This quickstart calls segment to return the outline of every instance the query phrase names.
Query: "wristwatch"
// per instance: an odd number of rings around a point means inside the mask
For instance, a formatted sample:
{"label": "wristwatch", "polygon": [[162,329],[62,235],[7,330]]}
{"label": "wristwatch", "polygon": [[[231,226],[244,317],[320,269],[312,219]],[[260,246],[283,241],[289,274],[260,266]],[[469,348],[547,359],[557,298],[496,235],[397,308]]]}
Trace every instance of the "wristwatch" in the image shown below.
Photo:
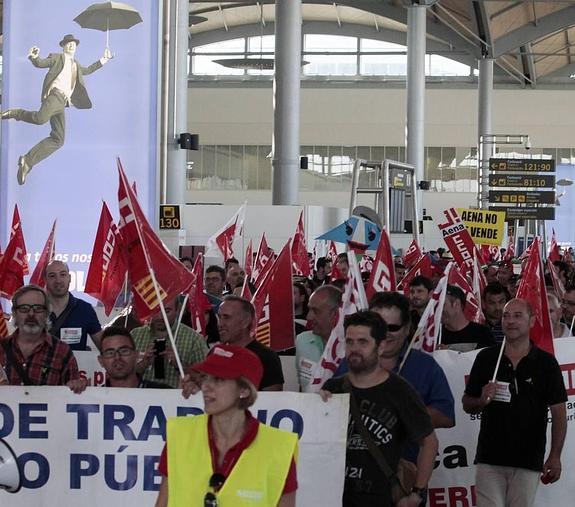
{"label": "wristwatch", "polygon": [[415,494],[419,496],[421,498],[422,502],[426,500],[427,496],[427,488],[424,487],[422,488],[415,486],[411,488],[410,494]]}

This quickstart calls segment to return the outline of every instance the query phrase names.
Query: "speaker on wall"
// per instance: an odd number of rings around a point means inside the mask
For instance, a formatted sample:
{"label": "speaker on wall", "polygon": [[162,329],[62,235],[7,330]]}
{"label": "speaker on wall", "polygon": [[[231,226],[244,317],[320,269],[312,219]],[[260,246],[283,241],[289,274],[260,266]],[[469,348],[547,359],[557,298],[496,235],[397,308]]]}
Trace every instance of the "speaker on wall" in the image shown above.
{"label": "speaker on wall", "polygon": [[178,139],[178,143],[181,149],[194,150],[196,151],[199,150],[199,135],[195,134],[185,133],[181,133]]}

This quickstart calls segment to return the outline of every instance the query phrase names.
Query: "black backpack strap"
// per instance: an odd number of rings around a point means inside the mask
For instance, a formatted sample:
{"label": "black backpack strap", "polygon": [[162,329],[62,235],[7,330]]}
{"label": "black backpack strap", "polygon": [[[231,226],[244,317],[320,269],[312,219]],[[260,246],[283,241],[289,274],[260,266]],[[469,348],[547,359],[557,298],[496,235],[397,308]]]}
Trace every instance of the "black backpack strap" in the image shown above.
{"label": "black backpack strap", "polygon": [[11,345],[9,341],[3,341],[2,344],[7,360],[7,364],[6,364],[8,371],[6,371],[7,376],[10,377],[10,369],[13,368],[17,373],[21,380],[23,384],[27,386],[34,385],[31,381],[26,370],[22,366],[17,360],[13,352]]}

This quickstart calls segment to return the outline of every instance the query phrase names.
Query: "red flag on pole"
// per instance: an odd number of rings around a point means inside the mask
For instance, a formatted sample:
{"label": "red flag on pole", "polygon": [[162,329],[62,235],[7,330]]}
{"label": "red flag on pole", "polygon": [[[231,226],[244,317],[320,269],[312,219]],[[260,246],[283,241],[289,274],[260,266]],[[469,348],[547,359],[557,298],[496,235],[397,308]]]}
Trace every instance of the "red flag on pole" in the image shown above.
{"label": "red flag on pole", "polygon": [[565,288],[563,283],[559,277],[557,269],[548,257],[547,262],[547,266],[550,276],[552,280],[554,290],[560,302],[561,300],[562,302],[565,291]]}
{"label": "red flag on pole", "polygon": [[448,284],[458,286],[466,294],[466,303],[464,309],[464,314],[467,320],[479,323],[486,322],[481,308],[481,304],[478,300],[471,286],[467,280],[467,278],[462,275],[458,267],[453,264],[448,274]]}
{"label": "red flag on pole", "polygon": [[28,276],[29,272],[29,267],[27,259],[27,252],[24,239],[22,228],[22,223],[20,218],[18,206],[16,204],[14,207],[10,239],[12,239],[15,235],[19,236],[20,245],[23,250],[23,274]]}
{"label": "red flag on pole", "polygon": [[45,287],[45,282],[43,277],[43,273],[48,264],[54,259],[55,253],[55,234],[56,220],[55,220],[48,238],[42,252],[29,281],[30,284],[35,284],[41,287]]}
{"label": "red flag on pole", "polygon": [[[447,221],[437,225],[442,234],[443,239],[448,247],[455,261],[461,269],[463,275],[467,276],[471,279],[474,261],[474,252],[477,248],[469,232],[454,207],[443,211]],[[480,259],[483,257],[478,253]]]}
{"label": "red flag on pole", "polygon": [[482,244],[480,247],[480,251],[482,259],[486,263],[498,261],[500,257],[500,251],[498,245],[488,245]]}
{"label": "red flag on pole", "polygon": [[398,288],[403,290],[405,295],[409,297],[409,284],[414,277],[421,275],[432,279],[433,273],[433,268],[431,260],[429,254],[424,254],[410,270],[406,274],[400,282]]}
{"label": "red flag on pole", "polygon": [[18,288],[24,285],[24,269],[26,265],[25,248],[23,235],[20,227],[11,238],[0,262],[0,296],[10,299]]}
{"label": "red flag on pole", "polygon": [[257,287],[259,282],[262,280],[261,273],[270,259],[273,259],[273,251],[268,245],[266,240],[265,233],[263,233],[260,242],[255,260],[253,266],[252,274],[252,278]]}
{"label": "red flag on pole", "polygon": [[514,239],[513,235],[509,235],[508,240],[508,245],[505,253],[502,260],[506,262],[506,263],[512,260],[515,256],[515,246]]}
{"label": "red flag on pole", "polygon": [[382,229],[380,239],[374,263],[366,289],[367,300],[369,301],[375,293],[386,291],[396,291],[395,271],[391,247],[388,235],[385,229]]}
{"label": "red flag on pole", "polygon": [[410,244],[404,255],[404,264],[407,268],[411,268],[422,256],[422,252],[416,240],[413,239]]}
{"label": "red flag on pole", "polygon": [[245,253],[244,264],[245,280],[251,280],[252,275],[253,259],[253,254],[252,239],[250,239],[248,246]]}
{"label": "red flag on pole", "polygon": [[213,235],[208,240],[205,251],[204,256],[223,256],[225,262],[230,258],[234,257],[233,246],[234,241],[240,237],[243,232],[243,226],[246,204],[244,203],[227,223]]}
{"label": "red flag on pole", "polygon": [[267,272],[263,281],[252,298],[252,303],[255,307],[257,324],[256,333],[256,339],[268,346],[275,351],[285,350],[294,346],[295,341],[294,330],[293,295],[292,282],[292,262],[290,252],[290,242],[288,241],[271,267]]}
{"label": "red flag on pole", "polygon": [[84,292],[101,301],[104,306],[106,315],[110,315],[118,296],[122,290],[128,268],[124,246],[122,237],[105,202],[103,202],[99,223],[95,239]]}
{"label": "red flag on pole", "polygon": [[532,308],[535,319],[535,323],[530,332],[530,338],[538,347],[554,355],[553,339],[553,335],[549,312],[546,287],[543,272],[543,265],[540,253],[540,241],[539,237],[535,237],[533,242],[530,247],[529,256],[521,278],[516,297],[528,301]]}
{"label": "red flag on pole", "polygon": [[291,250],[292,261],[295,274],[310,277],[310,268],[308,254],[305,239],[305,235],[303,215],[303,211],[302,209],[298,222],[295,234],[293,238]]}
{"label": "red flag on pole", "polygon": [[556,237],[554,228],[553,227],[549,251],[547,257],[551,262],[559,261],[561,260],[561,256],[559,247],[556,240]]}
{"label": "red flag on pole", "polygon": [[328,251],[326,257],[332,264],[334,266],[335,266],[337,259],[338,255],[336,246],[334,241],[332,240],[329,245]]}
{"label": "red flag on pole", "polygon": [[197,256],[193,266],[192,272],[195,276],[195,280],[192,284],[189,291],[188,310],[190,311],[191,321],[193,329],[204,336],[206,336],[206,322],[205,313],[212,309],[212,305],[204,292],[203,283],[203,257],[200,252]]}
{"label": "red flag on pole", "polygon": [[192,284],[195,278],[176,257],[172,255],[158,237],[148,222],[129,184],[120,162],[118,159],[119,181],[118,199],[121,218],[119,227],[124,243],[133,298],[138,317],[142,320],[146,320],[160,309],[160,301],[175,299],[179,294],[187,292]]}

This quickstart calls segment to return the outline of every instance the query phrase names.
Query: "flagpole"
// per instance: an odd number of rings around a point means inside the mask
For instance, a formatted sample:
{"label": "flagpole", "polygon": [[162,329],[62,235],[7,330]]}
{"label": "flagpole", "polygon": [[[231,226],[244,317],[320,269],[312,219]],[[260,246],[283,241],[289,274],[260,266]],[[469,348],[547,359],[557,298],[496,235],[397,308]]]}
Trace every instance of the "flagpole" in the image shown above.
{"label": "flagpole", "polygon": [[571,326],[570,325],[570,330],[571,334],[573,332],[573,328],[575,323],[575,314],[572,319]]}
{"label": "flagpole", "polygon": [[411,351],[414,344],[421,334],[422,328],[418,328],[414,334],[410,342],[402,360],[398,369],[398,374],[400,373],[406,361],[408,356]]}
{"label": "flagpole", "polygon": [[181,322],[189,297],[189,293],[186,293],[186,294],[182,303],[181,306],[176,325],[175,334],[176,337],[178,334]]}
{"label": "flagpole", "polygon": [[506,338],[504,337],[502,342],[501,344],[501,348],[499,353],[497,362],[496,364],[494,374],[493,372],[492,382],[495,382],[498,369],[499,368],[502,357],[506,342]]}
{"label": "flagpole", "polygon": [[[155,273],[152,267],[148,252],[139,225],[138,219],[134,219],[134,223],[142,248],[142,249],[147,266],[159,304],[161,313],[167,330],[181,378],[184,378],[184,372],[181,360],[176,347],[175,341],[162,299]],[[127,183],[127,179],[125,175],[119,159],[118,157],[118,163],[123,184],[126,190],[126,197],[130,204],[130,208],[133,214],[134,207],[131,196],[132,190]]]}

